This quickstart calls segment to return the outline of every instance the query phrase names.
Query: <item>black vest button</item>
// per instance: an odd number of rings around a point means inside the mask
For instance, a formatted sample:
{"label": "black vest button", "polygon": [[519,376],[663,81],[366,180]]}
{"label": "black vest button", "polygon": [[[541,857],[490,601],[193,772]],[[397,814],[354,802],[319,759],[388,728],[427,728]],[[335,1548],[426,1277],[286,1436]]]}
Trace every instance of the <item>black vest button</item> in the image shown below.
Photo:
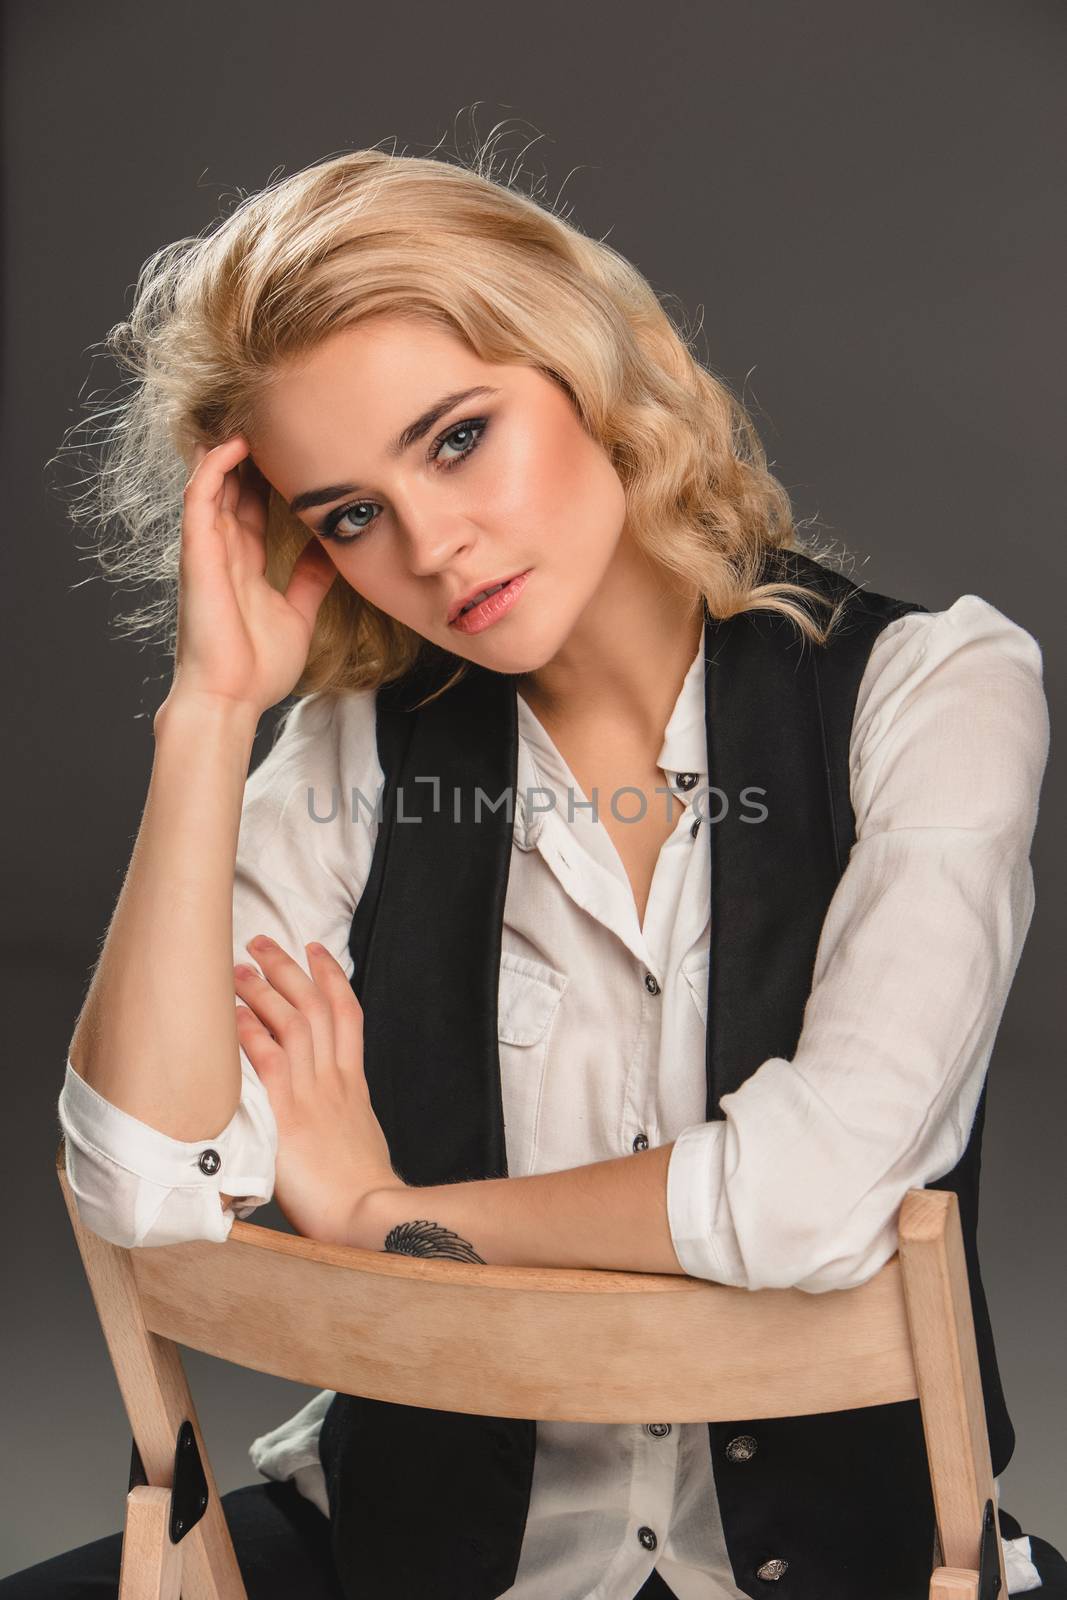
{"label": "black vest button", "polygon": [[757,1570],[756,1577],[768,1581],[778,1581],[785,1573],[789,1563],[782,1559],[775,1558],[763,1563]]}
{"label": "black vest button", "polygon": [[691,837],[695,839],[698,833],[701,819],[697,818],[693,823],[691,827]]}
{"label": "black vest button", "polygon": [[632,1147],[635,1152],[649,1149],[649,1141],[647,1135],[643,1132],[638,1134],[634,1137]]}
{"label": "black vest button", "polygon": [[205,1175],[213,1175],[218,1172],[221,1166],[221,1159],[216,1150],[208,1148],[202,1152],[198,1161],[199,1168]]}
{"label": "black vest button", "polygon": [[726,1458],[732,1462],[747,1462],[756,1454],[758,1447],[757,1441],[753,1436],[742,1435],[734,1438],[728,1442],[725,1448]]}
{"label": "black vest button", "polygon": [[657,1536],[653,1530],[647,1526],[643,1526],[638,1531],[637,1536],[640,1542],[645,1549],[651,1551],[656,1549],[658,1544]]}
{"label": "black vest button", "polygon": [[652,1423],[647,1425],[647,1431],[652,1437],[659,1438],[665,1437],[671,1433],[671,1425],[664,1423]]}
{"label": "black vest button", "polygon": [[655,995],[659,994],[660,990],[660,986],[654,976],[650,973],[646,973],[644,981],[646,988],[650,994]]}
{"label": "black vest button", "polygon": [[696,773],[680,773],[676,775],[676,785],[685,792],[691,789],[697,784],[700,775]]}

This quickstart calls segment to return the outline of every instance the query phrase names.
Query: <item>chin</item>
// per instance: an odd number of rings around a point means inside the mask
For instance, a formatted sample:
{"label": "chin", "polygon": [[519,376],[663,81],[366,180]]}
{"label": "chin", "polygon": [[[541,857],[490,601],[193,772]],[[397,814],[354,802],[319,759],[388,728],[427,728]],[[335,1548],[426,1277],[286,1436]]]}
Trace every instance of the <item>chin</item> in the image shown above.
{"label": "chin", "polygon": [[509,676],[523,675],[537,671],[552,657],[541,650],[534,650],[520,643],[513,643],[503,647],[481,651],[463,650],[454,650],[453,653],[490,671]]}

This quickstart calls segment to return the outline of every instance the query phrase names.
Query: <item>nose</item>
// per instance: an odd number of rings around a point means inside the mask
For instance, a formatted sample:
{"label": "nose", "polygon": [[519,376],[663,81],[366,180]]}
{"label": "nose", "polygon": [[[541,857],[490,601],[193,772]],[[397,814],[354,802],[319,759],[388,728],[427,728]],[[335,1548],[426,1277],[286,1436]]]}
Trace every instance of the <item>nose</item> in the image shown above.
{"label": "nose", "polygon": [[418,508],[409,505],[401,519],[403,531],[403,545],[409,570],[416,577],[430,577],[448,568],[450,564],[474,543],[474,534],[468,522],[456,512],[443,509],[439,503]]}

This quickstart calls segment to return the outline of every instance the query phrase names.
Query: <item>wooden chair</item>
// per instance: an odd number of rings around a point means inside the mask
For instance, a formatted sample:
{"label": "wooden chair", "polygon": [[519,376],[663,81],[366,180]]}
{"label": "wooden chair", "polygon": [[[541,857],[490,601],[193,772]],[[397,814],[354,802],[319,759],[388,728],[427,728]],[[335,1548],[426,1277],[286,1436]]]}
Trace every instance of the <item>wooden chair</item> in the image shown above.
{"label": "wooden chair", "polygon": [[178,1349],[181,1345],[297,1383],[416,1406],[538,1420],[634,1422],[655,1414],[680,1422],[809,1414],[920,1399],[943,1565],[931,1573],[930,1600],[976,1600],[1007,1591],[956,1196],[939,1190],[909,1190],[899,1214],[899,1251],[867,1284],[815,1295],[792,1289],[751,1292],[683,1276],[472,1265],[333,1246],[237,1220],[225,1244],[202,1241],[128,1250],[110,1244],[83,1226],[68,1183],[61,1141],[56,1168],[146,1480],[128,1494],[120,1587],[124,1600],[247,1600]]}

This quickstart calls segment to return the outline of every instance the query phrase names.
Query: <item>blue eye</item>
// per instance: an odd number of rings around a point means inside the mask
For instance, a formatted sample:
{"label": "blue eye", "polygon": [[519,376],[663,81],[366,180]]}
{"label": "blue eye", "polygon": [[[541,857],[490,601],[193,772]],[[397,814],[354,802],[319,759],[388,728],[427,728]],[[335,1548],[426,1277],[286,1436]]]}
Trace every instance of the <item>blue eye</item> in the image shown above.
{"label": "blue eye", "polygon": [[[438,470],[448,471],[457,466],[475,451],[488,428],[488,418],[466,420],[453,425],[434,440],[427,455],[429,461],[438,461],[446,444],[458,446],[458,454],[440,459]],[[356,542],[374,519],[375,503],[368,500],[359,500],[337,508],[329,514],[318,531],[321,537],[334,539],[338,542]],[[338,533],[339,524],[351,516],[364,512],[372,513],[365,522],[354,524],[355,532]]]}
{"label": "blue eye", "polygon": [[[363,500],[338,509],[327,518],[321,531],[324,536],[336,536],[336,529],[339,521],[350,517],[351,515],[373,510],[372,504]],[[359,529],[365,528],[371,519],[367,522],[354,525]]]}

